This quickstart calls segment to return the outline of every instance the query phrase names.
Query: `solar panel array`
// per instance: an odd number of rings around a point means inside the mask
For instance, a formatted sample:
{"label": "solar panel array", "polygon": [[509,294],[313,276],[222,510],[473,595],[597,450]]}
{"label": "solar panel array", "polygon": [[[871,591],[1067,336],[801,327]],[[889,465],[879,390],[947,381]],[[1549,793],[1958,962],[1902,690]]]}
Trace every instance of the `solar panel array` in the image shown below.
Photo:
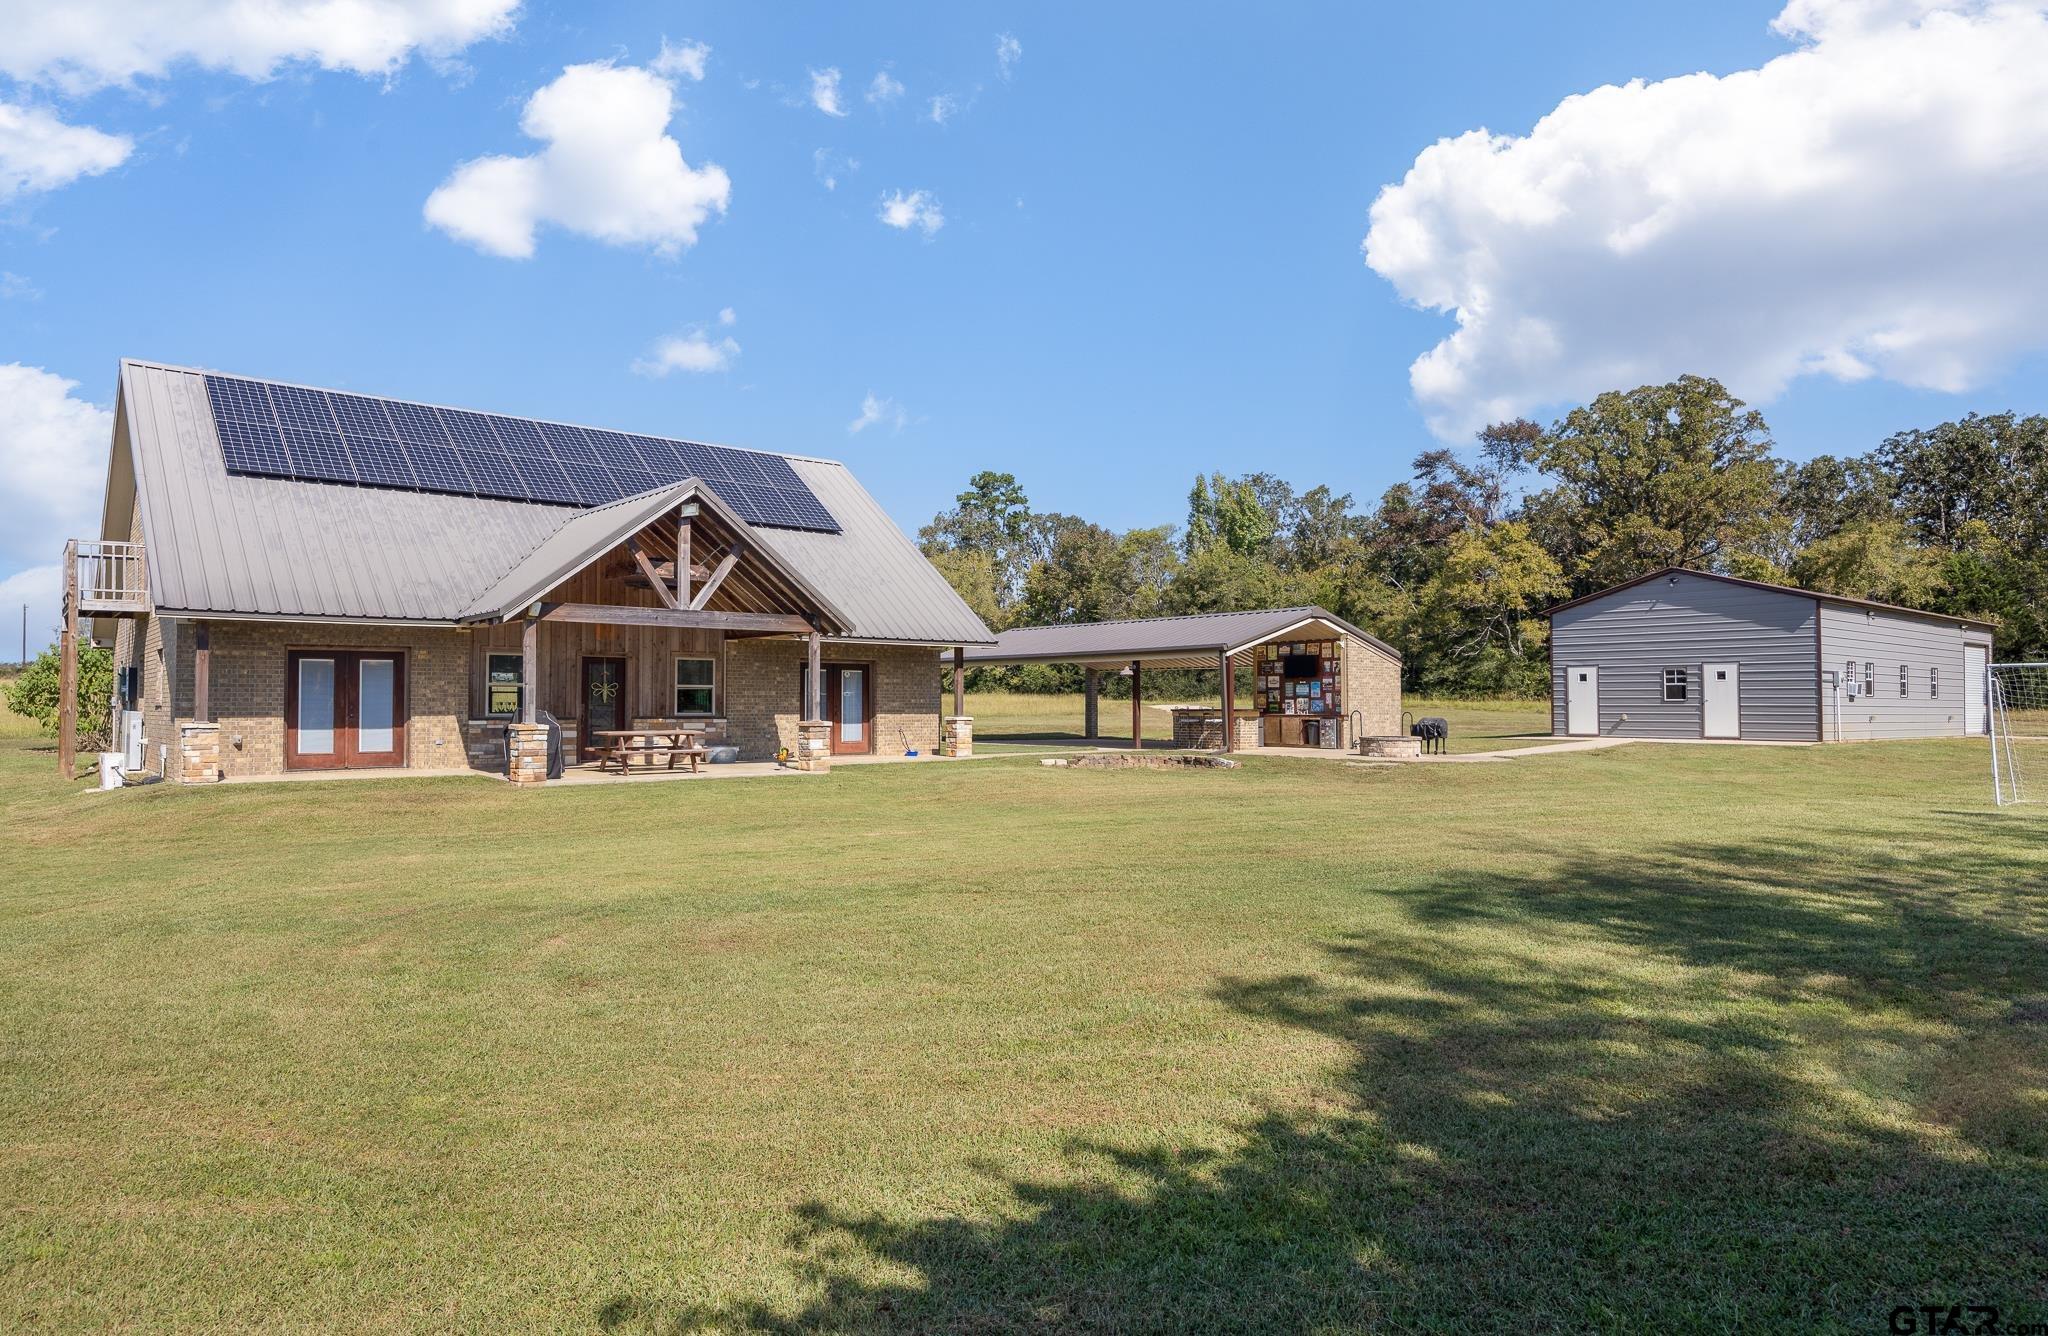
{"label": "solar panel array", "polygon": [[587,507],[601,505],[694,476],[700,478],[745,521],[753,525],[837,533],[837,522],[782,456],[213,375],[204,378],[227,469],[233,473]]}

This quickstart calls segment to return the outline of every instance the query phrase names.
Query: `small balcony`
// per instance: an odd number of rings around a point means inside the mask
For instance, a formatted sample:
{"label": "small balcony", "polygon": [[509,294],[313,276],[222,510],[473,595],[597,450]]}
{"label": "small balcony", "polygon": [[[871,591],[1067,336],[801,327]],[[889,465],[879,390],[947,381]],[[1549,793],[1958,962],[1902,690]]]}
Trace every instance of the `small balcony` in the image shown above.
{"label": "small balcony", "polygon": [[95,540],[75,540],[66,544],[67,589],[75,589],[78,613],[89,615],[141,615],[149,612],[143,545],[139,543]]}

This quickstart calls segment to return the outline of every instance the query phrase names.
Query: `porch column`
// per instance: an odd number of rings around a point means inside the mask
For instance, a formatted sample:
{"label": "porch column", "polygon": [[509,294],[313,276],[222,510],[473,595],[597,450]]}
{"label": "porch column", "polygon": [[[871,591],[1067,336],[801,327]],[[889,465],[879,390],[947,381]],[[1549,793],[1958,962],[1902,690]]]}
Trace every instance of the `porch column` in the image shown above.
{"label": "porch column", "polygon": [[195,657],[194,685],[195,689],[193,718],[197,722],[211,722],[210,689],[210,625],[201,621],[195,627],[194,635]]}
{"label": "porch column", "polygon": [[812,631],[808,637],[807,656],[808,671],[807,676],[808,689],[807,697],[803,703],[803,718],[808,721],[819,721],[825,719],[825,689],[821,660],[822,638],[820,632]]}
{"label": "porch column", "polygon": [[953,650],[953,713],[955,717],[964,717],[964,678],[965,670],[964,647],[956,646]]}
{"label": "porch column", "polygon": [[70,540],[65,544],[64,555],[63,625],[60,635],[60,679],[58,760],[61,777],[68,781],[75,778],[75,764],[77,721],[77,671],[78,599],[77,540]]}
{"label": "porch column", "polygon": [[1089,739],[1099,738],[1099,701],[1100,669],[1092,667],[1084,669],[1084,736]]}
{"label": "porch column", "polygon": [[529,616],[522,625],[522,680],[524,687],[521,706],[520,721],[525,724],[537,724],[541,687],[538,643],[539,621]]}
{"label": "porch column", "polygon": [[1131,725],[1133,750],[1142,750],[1142,714],[1141,709],[1142,687],[1142,661],[1133,659],[1131,666]]}
{"label": "porch column", "polygon": [[1234,751],[1234,681],[1229,651],[1225,649],[1218,652],[1221,681],[1222,749],[1226,753]]}

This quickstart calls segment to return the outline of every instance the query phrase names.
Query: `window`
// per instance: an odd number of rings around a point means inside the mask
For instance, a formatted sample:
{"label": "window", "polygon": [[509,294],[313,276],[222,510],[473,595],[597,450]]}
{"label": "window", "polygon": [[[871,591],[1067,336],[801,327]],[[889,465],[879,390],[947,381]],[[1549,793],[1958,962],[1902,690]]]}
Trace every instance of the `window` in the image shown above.
{"label": "window", "polygon": [[520,713],[523,702],[523,656],[519,653],[490,653],[487,659],[486,692],[486,716],[510,718]]}
{"label": "window", "polygon": [[1663,670],[1663,700],[1668,701],[1685,701],[1688,695],[1688,678],[1687,669],[1682,668],[1667,668]]}
{"label": "window", "polygon": [[680,657],[675,662],[675,715],[711,715],[714,711],[715,661],[710,658]]}
{"label": "window", "polygon": [[1864,675],[1863,696],[1874,698],[1876,693],[1875,663],[1867,661],[1864,664]]}
{"label": "window", "polygon": [[1899,698],[1908,698],[1910,693],[1909,681],[1910,671],[1908,665],[1903,664],[1899,665]]}
{"label": "window", "polygon": [[1930,667],[1929,674],[1929,682],[1930,698],[1938,699],[1940,694],[1939,683],[1939,667]]}

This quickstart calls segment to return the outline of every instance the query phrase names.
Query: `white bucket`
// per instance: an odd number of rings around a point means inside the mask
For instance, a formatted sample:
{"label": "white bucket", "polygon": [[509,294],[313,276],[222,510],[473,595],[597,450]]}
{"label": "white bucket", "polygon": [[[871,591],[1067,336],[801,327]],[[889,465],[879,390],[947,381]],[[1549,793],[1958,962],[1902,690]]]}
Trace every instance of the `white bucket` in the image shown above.
{"label": "white bucket", "polygon": [[123,785],[122,770],[126,758],[123,752],[104,752],[99,754],[100,770],[100,790],[117,789]]}

